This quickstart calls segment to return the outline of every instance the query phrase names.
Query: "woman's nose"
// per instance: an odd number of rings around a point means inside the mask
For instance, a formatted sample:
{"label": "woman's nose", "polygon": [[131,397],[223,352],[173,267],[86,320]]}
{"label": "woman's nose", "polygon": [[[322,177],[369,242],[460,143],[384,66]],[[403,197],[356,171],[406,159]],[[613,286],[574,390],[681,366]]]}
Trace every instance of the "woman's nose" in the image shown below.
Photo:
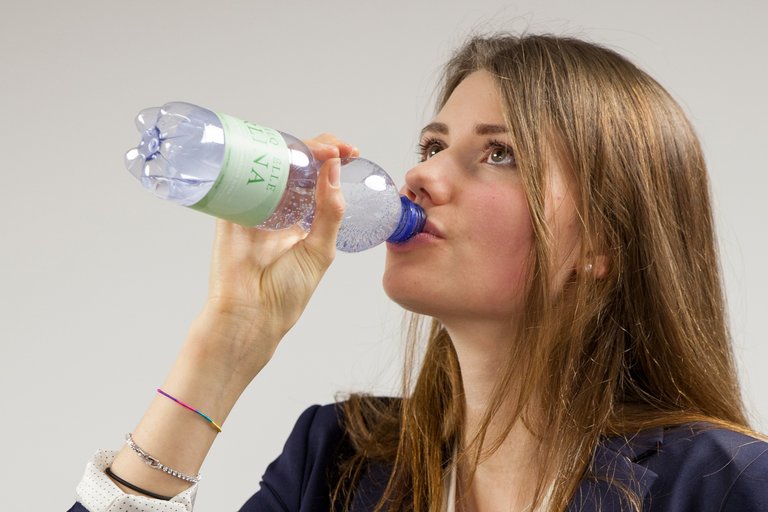
{"label": "woman's nose", "polygon": [[408,171],[405,176],[405,185],[402,194],[406,196],[413,201],[422,206],[436,205],[443,204],[449,200],[450,196],[450,184],[448,178],[448,173],[445,167],[449,162],[440,162],[441,158],[434,157],[418,164]]}

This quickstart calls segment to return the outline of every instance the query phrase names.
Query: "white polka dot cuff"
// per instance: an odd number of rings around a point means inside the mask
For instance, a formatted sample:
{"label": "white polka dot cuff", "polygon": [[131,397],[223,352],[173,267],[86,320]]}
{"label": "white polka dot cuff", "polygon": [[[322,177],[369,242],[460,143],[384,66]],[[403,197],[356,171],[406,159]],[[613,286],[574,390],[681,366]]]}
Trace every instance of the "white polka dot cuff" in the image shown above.
{"label": "white polka dot cuff", "polygon": [[79,502],[83,504],[90,512],[192,512],[197,488],[197,484],[175,496],[169,501],[159,500],[142,496],[127,494],[118,487],[114,483],[103,471],[111,465],[118,451],[99,450],[91,459],[86,466],[85,473],[76,490]]}

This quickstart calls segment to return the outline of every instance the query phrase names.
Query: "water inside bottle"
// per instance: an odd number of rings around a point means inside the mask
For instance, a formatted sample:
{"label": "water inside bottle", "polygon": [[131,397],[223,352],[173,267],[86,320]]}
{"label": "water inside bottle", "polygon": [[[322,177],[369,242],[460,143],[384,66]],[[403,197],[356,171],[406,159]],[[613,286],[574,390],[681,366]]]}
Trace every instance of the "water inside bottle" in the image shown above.
{"label": "water inside bottle", "polygon": [[402,210],[398,192],[393,182],[375,163],[362,159],[352,159],[343,163],[341,171],[341,188],[346,204],[344,218],[337,239],[337,248],[346,252],[358,252],[372,247],[385,241],[397,227]]}

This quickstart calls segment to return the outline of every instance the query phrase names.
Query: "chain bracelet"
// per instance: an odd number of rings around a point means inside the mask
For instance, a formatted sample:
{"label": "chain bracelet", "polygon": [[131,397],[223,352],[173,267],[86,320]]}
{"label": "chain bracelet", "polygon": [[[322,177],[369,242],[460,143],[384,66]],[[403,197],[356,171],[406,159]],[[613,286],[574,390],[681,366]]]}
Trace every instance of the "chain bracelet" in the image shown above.
{"label": "chain bracelet", "polygon": [[147,453],[134,442],[131,433],[127,433],[126,436],[126,443],[142,460],[144,462],[152,468],[160,470],[170,475],[180,479],[194,484],[199,482],[201,479],[200,473],[194,476],[190,476],[164,465],[156,458]]}

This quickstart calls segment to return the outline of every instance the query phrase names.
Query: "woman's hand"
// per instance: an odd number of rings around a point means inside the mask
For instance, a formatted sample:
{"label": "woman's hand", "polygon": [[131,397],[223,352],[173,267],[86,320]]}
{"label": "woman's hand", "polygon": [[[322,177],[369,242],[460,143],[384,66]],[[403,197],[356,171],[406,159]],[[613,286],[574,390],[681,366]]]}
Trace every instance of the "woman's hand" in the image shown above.
{"label": "woman's hand", "polygon": [[317,160],[323,162],[317,180],[315,217],[309,235],[297,226],[284,230],[270,231],[247,228],[222,220],[218,221],[210,273],[208,301],[193,329],[206,335],[192,337],[207,345],[201,347],[209,364],[213,358],[250,381],[270,359],[280,339],[297,321],[322,277],[334,258],[336,238],[344,209],[343,199],[338,184],[340,158],[358,156],[358,150],[327,133],[305,142]]}
{"label": "woman's hand", "polygon": [[[208,299],[205,308],[193,325],[188,338],[162,387],[168,393],[204,411],[222,425],[241,393],[269,360],[283,335],[299,318],[321,278],[335,256],[335,243],[344,208],[343,200],[338,183],[340,157],[357,156],[358,150],[328,134],[305,142],[318,160],[323,162],[317,181],[315,217],[309,235],[298,227],[281,231],[265,231],[243,227],[224,221],[218,221],[211,268]],[[206,422],[163,396],[156,396],[133,434],[136,443],[168,466],[187,474],[197,473],[216,436],[216,431]],[[188,487],[188,483],[148,467],[129,449],[123,448],[112,464],[113,471],[129,482],[162,495],[174,495]]]}

